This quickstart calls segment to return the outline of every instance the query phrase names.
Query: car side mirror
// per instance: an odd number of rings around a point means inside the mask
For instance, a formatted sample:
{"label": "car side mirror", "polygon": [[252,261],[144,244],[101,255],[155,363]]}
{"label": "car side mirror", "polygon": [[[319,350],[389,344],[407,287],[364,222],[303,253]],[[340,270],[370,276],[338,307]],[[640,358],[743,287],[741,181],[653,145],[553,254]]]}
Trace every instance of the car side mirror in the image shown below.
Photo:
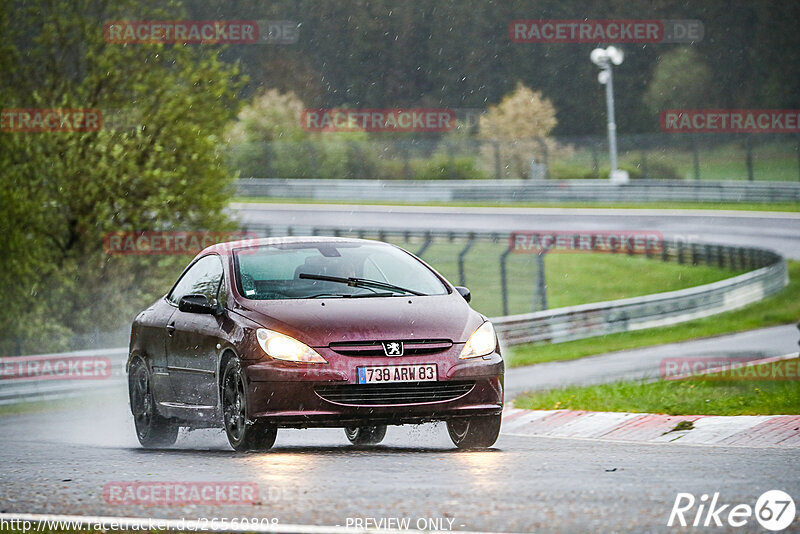
{"label": "car side mirror", "polygon": [[187,313],[210,314],[214,315],[218,312],[218,307],[216,303],[209,300],[207,296],[200,294],[190,294],[182,297],[179,302],[179,310]]}
{"label": "car side mirror", "polygon": [[466,302],[470,302],[471,300],[471,293],[469,289],[463,286],[456,286],[455,288],[460,295],[464,298]]}

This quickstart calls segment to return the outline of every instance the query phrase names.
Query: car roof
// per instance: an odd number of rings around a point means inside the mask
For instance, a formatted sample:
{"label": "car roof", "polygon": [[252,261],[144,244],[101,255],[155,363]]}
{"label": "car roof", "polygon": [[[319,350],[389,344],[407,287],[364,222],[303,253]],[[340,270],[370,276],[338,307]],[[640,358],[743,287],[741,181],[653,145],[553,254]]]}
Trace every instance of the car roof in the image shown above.
{"label": "car roof", "polygon": [[214,244],[200,252],[199,256],[211,253],[219,253],[230,252],[234,250],[260,246],[291,244],[337,243],[388,244],[381,241],[355,238],[349,238],[326,236],[286,236],[282,237],[270,237],[247,239]]}

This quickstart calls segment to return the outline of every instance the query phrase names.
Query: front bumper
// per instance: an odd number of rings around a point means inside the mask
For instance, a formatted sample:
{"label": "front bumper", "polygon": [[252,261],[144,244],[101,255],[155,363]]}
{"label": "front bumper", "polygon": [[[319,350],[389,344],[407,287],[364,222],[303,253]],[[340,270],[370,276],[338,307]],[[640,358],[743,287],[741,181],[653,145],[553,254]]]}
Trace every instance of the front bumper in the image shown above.
{"label": "front bumper", "polygon": [[[485,357],[464,360],[448,355],[404,357],[390,360],[358,357],[322,355],[330,362],[326,365],[305,365],[267,360],[247,365],[245,372],[250,416],[278,426],[295,428],[357,426],[373,424],[404,424],[437,421],[460,417],[500,414],[502,410],[504,385],[503,381],[504,363],[498,352]],[[425,387],[451,384],[470,385],[467,391],[449,400],[431,400],[420,402],[398,402],[363,405],[353,401],[335,402],[323,397],[319,390],[332,385],[357,386],[357,367],[372,365],[424,364],[437,363],[438,381],[417,383]]]}

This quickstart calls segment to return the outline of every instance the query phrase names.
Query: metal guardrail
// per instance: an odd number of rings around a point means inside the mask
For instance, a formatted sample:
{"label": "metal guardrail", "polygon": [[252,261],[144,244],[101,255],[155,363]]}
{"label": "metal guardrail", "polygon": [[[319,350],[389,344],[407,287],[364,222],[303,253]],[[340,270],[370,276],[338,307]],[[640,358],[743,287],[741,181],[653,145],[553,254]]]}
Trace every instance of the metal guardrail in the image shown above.
{"label": "metal guardrail", "polygon": [[[702,264],[749,271],[725,280],[682,290],[613,301],[593,303],[516,315],[491,318],[504,345],[534,342],[560,342],[613,333],[670,325],[736,309],[778,292],[788,284],[788,272],[785,259],[777,253],[764,249],[675,241],[663,241],[658,250],[648,251],[646,255],[654,261],[670,261],[695,265]],[[104,380],[0,380],[0,405],[68,397],[99,389],[124,387],[124,365],[128,350],[123,348],[82,351],[58,355],[76,357],[93,355],[108,357],[112,363],[112,375]],[[466,252],[478,240],[507,241],[511,247],[508,233],[388,230],[346,230],[338,228],[302,227],[272,227],[252,225],[247,229],[265,235],[331,235],[386,239],[416,240],[420,247],[416,252],[423,254],[435,239],[464,240]]]}
{"label": "metal guardrail", "polygon": [[50,357],[65,361],[90,356],[109,358],[111,365],[110,376],[100,379],[71,379],[67,380],[57,379],[26,378],[0,379],[0,405],[63,399],[101,390],[123,387],[126,381],[125,365],[128,354],[127,346],[118,348],[83,350],[66,353],[57,353],[32,356],[29,358],[43,358]]}
{"label": "metal guardrail", "polygon": [[624,184],[612,184],[605,180],[418,180],[414,181],[394,180],[284,179],[261,178],[244,178],[237,181],[237,195],[245,197],[290,198],[336,201],[463,202],[656,202],[670,201],[691,202],[749,202],[760,203],[783,202],[800,202],[800,183],[784,182],[637,180]]}
{"label": "metal guardrail", "polygon": [[608,334],[670,325],[733,310],[758,301],[781,290],[789,281],[785,262],[781,260],[772,265],[722,281],[688,289],[614,301],[588,304],[493,319],[498,334],[507,345],[534,342],[561,342]]}

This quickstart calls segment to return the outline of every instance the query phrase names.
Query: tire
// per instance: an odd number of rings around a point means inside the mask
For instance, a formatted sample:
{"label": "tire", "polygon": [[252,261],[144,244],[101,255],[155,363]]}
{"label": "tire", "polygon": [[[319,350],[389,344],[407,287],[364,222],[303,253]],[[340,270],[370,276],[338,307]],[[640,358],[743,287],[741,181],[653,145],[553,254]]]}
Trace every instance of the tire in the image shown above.
{"label": "tire", "polygon": [[447,421],[447,428],[451,439],[456,446],[461,449],[476,448],[487,448],[492,446],[498,438],[502,419],[502,414],[488,416],[479,416],[467,418],[458,418]]}
{"label": "tire", "polygon": [[251,420],[248,413],[246,387],[240,364],[237,359],[233,358],[225,365],[221,387],[221,398],[224,426],[230,445],[237,451],[265,451],[270,449],[274,444],[277,434],[277,427],[261,422]]}
{"label": "tire", "polygon": [[380,443],[385,437],[387,429],[387,425],[375,425],[373,426],[349,427],[345,427],[345,433],[349,441],[355,445],[375,445]]}
{"label": "tire", "polygon": [[164,417],[158,413],[154,396],[152,390],[150,373],[146,364],[141,358],[136,358],[130,368],[128,380],[130,405],[138,440],[143,447],[150,448],[165,447],[175,444],[180,426],[175,421]]}

